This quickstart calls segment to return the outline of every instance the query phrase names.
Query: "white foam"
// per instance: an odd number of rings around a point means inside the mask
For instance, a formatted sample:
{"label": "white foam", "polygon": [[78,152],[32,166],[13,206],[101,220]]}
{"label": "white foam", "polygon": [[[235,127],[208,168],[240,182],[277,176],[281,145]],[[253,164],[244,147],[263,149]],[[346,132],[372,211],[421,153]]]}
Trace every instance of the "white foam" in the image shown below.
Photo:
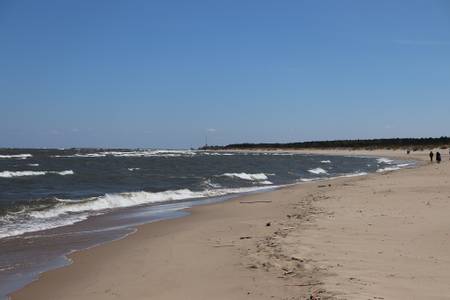
{"label": "white foam", "polygon": [[0,177],[5,178],[17,177],[28,176],[36,176],[45,175],[46,173],[46,171],[4,171],[0,172]]}
{"label": "white foam", "polygon": [[241,172],[243,173],[225,173],[220,176],[222,176],[238,178],[245,180],[252,181],[264,181],[268,179],[268,177],[263,173],[259,173],[253,174],[245,173]]}
{"label": "white foam", "polygon": [[89,215],[87,214],[77,214],[79,215],[67,216],[66,218],[42,220],[35,220],[31,219],[25,220],[17,220],[14,222],[7,223],[0,226],[0,239],[2,238],[16,236],[24,234],[29,232],[33,232],[70,225],[74,224],[87,219]]}
{"label": "white foam", "polygon": [[382,168],[378,169],[376,172],[380,173],[389,171],[393,171],[401,169],[400,167],[396,166],[392,167],[390,167]]}
{"label": "white foam", "polygon": [[265,185],[269,185],[274,184],[270,181],[266,180],[265,181],[261,181],[258,183]]}
{"label": "white foam", "polygon": [[216,189],[223,187],[220,184],[211,182],[211,180],[209,179],[207,179],[203,181],[203,185],[207,187],[213,188],[217,188]]}
{"label": "white foam", "polygon": [[397,164],[397,167],[403,168],[406,167],[413,165],[410,163],[405,163],[401,164]]}
{"label": "white foam", "polygon": [[316,169],[311,169],[307,171],[314,174],[328,174],[327,171],[323,170],[325,169],[319,168],[314,168]]}
{"label": "white foam", "polygon": [[378,158],[377,161],[378,163],[382,163],[389,164],[393,163],[393,160],[386,158]]}
{"label": "white foam", "polygon": [[338,176],[341,177],[355,177],[368,175],[368,173],[366,172],[358,172],[360,173],[345,174],[347,175]]}
{"label": "white foam", "polygon": [[86,153],[88,154],[83,154],[65,155],[54,155],[51,157],[60,158],[93,158],[102,157],[106,157],[106,154],[100,153]]}
{"label": "white foam", "polygon": [[196,152],[192,150],[138,150],[134,151],[104,151],[95,153],[91,153],[67,155],[55,155],[52,157],[67,158],[91,158],[111,156],[116,157],[172,157],[191,156],[196,155]]}
{"label": "white foam", "polygon": [[0,172],[0,177],[3,178],[23,177],[26,176],[40,176],[50,174],[55,174],[64,176],[65,175],[72,175],[75,173],[71,170],[65,170],[63,171],[4,171]]}
{"label": "white foam", "polygon": [[107,194],[103,196],[90,198],[77,201],[75,200],[57,199],[60,203],[46,210],[34,211],[26,211],[5,216],[0,218],[0,238],[8,237],[26,233],[49,229],[72,224],[85,220],[92,215],[98,215],[115,208],[121,208],[154,203],[199,198],[216,197],[231,194],[254,192],[274,188],[272,187],[251,187],[247,188],[215,189],[209,189],[201,191],[192,191],[188,189],[172,190],[154,193],[142,191],[138,192],[114,194]]}
{"label": "white foam", "polygon": [[237,154],[233,153],[227,153],[211,152],[203,152],[202,154],[206,155],[215,156],[233,156]]}
{"label": "white foam", "polygon": [[395,171],[409,166],[414,165],[411,163],[403,163],[388,167],[378,169],[376,172],[380,173],[390,171]]}
{"label": "white foam", "polygon": [[353,173],[341,175],[333,177],[325,177],[327,178],[321,177],[305,178],[301,178],[300,181],[305,182],[309,182],[323,180],[327,180],[340,178],[345,177],[355,177],[368,175],[368,173],[366,172],[360,172],[356,173]]}
{"label": "white foam", "polygon": [[129,171],[133,171],[140,170],[140,168],[128,168]]}
{"label": "white foam", "polygon": [[301,178],[300,181],[305,182],[309,182],[316,181],[322,179],[322,178],[317,177],[315,178]]}
{"label": "white foam", "polygon": [[322,160],[321,163],[328,164],[332,163],[331,162],[330,160]]}
{"label": "white foam", "polygon": [[183,189],[183,190],[168,191],[155,193],[145,192],[137,192],[117,194],[105,194],[104,196],[86,199],[79,201],[58,199],[61,203],[50,209],[42,211],[34,211],[30,212],[30,216],[43,219],[52,218],[71,213],[88,212],[102,211],[117,208],[128,207],[151,203],[186,199],[198,197],[202,197],[202,194]]}
{"label": "white foam", "polygon": [[17,154],[15,155],[0,155],[0,159],[10,159],[8,158],[15,159],[26,159],[32,157],[32,154]]}
{"label": "white foam", "polygon": [[59,172],[53,171],[49,171],[48,173],[61,175],[63,176],[68,175],[73,175],[74,173],[74,171],[72,170],[66,170]]}
{"label": "white foam", "polygon": [[35,167],[39,166],[39,164],[35,163],[30,163],[32,164],[28,164],[28,166]]}

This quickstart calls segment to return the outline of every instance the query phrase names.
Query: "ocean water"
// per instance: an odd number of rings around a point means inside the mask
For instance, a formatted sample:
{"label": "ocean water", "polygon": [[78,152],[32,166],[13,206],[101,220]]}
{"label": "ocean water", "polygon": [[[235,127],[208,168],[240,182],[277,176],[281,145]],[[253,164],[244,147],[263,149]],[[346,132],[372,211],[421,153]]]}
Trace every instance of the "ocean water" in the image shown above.
{"label": "ocean water", "polygon": [[68,263],[64,257],[67,253],[119,238],[132,232],[138,224],[186,215],[183,209],[191,206],[224,200],[237,195],[273,189],[290,184],[343,176],[357,176],[375,172],[383,172],[411,166],[414,162],[396,161],[385,158],[308,155],[289,153],[192,151],[188,150],[109,150],[101,149],[37,150],[9,149],[0,151],[0,298],[29,282],[41,272]]}

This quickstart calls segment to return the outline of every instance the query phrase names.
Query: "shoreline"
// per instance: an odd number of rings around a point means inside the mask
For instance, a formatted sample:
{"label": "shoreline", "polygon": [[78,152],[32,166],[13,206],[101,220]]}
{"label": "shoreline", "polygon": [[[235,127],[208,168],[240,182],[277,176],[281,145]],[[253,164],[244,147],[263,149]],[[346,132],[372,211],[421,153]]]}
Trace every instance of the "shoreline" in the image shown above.
{"label": "shoreline", "polygon": [[[191,214],[184,218],[169,220],[138,226],[137,232],[122,239],[69,255],[69,259],[73,261],[69,266],[47,272],[40,275],[38,280],[11,295],[13,299],[27,299],[27,293],[35,299],[52,299],[47,293],[54,291],[51,287],[55,284],[61,284],[71,282],[71,287],[63,286],[64,293],[54,299],[74,299],[82,296],[77,294],[73,286],[81,284],[76,279],[80,274],[88,275],[93,271],[89,269],[93,261],[101,258],[101,263],[93,263],[106,269],[112,264],[118,264],[118,269],[135,264],[140,265],[139,256],[132,261],[126,261],[129,256],[130,246],[136,247],[136,251],[142,254],[141,260],[150,266],[154,273],[167,273],[167,278],[173,277],[175,273],[184,268],[174,268],[165,272],[164,267],[170,267],[174,264],[169,262],[167,266],[159,264],[155,261],[157,257],[149,257],[142,253],[142,248],[152,248],[162,258],[167,258],[164,249],[170,249],[181,244],[182,248],[191,249],[190,253],[178,254],[176,261],[183,266],[183,261],[191,259],[191,255],[198,258],[198,252],[205,252],[200,258],[202,266],[206,269],[219,268],[221,274],[238,275],[239,280],[224,281],[219,279],[210,285],[218,289],[229,287],[222,296],[226,299],[254,296],[260,299],[268,295],[250,291],[245,292],[241,289],[248,286],[256,290],[254,279],[269,281],[269,291],[277,295],[287,296],[297,293],[301,290],[304,295],[312,294],[318,290],[314,281],[326,275],[315,267],[313,263],[297,263],[301,260],[289,259],[289,264],[301,265],[293,268],[300,268],[302,272],[290,270],[290,267],[281,267],[282,273],[286,273],[279,278],[279,268],[258,263],[258,253],[264,252],[271,247],[269,242],[272,235],[290,236],[291,231],[305,231],[303,223],[310,223],[308,219],[315,215],[315,202],[322,192],[322,188],[328,189],[329,187],[318,188],[317,184],[325,182],[333,186],[345,183],[363,181],[367,178],[381,177],[381,174],[371,174],[367,176],[351,178],[339,178],[328,181],[311,182],[259,194],[243,196],[217,204],[212,204],[187,209]],[[186,240],[186,234],[189,233],[203,242],[206,241],[197,235],[205,223],[212,222],[216,230],[220,228],[218,237],[222,237],[218,242],[207,245],[193,246],[191,240]],[[293,194],[305,199],[302,203],[295,205],[300,206],[301,214],[294,226],[279,228],[273,232],[274,228],[290,222],[281,222],[280,219],[286,217],[285,213],[291,211]],[[107,287],[109,281],[115,278],[110,279],[89,290],[82,297],[92,297],[96,299],[108,299],[113,298],[114,291]],[[200,282],[196,281],[187,287],[180,284],[178,291],[178,298],[186,292],[195,295],[197,299],[205,297],[208,289],[203,288],[198,290]],[[242,201],[258,201],[262,198],[276,198],[281,196],[288,199],[282,203],[269,202],[265,203],[243,204]],[[152,291],[157,299],[173,299],[173,294],[169,297],[165,297],[167,293],[159,289]],[[234,227],[231,220],[248,225],[237,229],[230,229],[232,236],[223,229],[227,227]],[[302,286],[296,283],[300,273],[311,279]],[[144,287],[128,290],[135,293],[135,299],[149,296],[138,292]],[[383,154],[370,152],[371,156],[382,156],[393,157],[395,153],[383,151]],[[211,283],[211,278],[200,272],[193,278],[205,280]],[[155,274],[151,275],[144,271],[153,283],[163,280]],[[166,247],[149,245],[156,239],[164,241]],[[120,281],[132,286],[123,288],[127,290],[136,284],[124,278]],[[239,236],[244,232],[257,231],[251,236]],[[210,255],[211,248],[220,252],[220,256]],[[272,263],[283,259],[272,253],[276,257],[268,261]],[[345,152],[345,155],[367,155],[363,153]],[[216,212],[224,209],[229,215],[224,216]],[[281,224],[267,226],[265,220]],[[116,259],[118,251],[123,255],[122,259]],[[192,228],[192,232],[186,232],[185,227]],[[415,157],[403,155],[402,159]],[[154,238],[145,237],[149,232]],[[211,220],[211,216],[216,216],[218,220]],[[226,266],[228,262],[233,262],[232,266]],[[228,236],[229,244],[224,243]],[[217,294],[208,297],[218,298]],[[222,263],[217,267],[217,261]],[[254,237],[259,235],[266,238]],[[185,277],[192,277],[185,273]],[[280,281],[284,285],[279,287]],[[106,286],[102,291],[102,284]],[[285,234],[284,229],[290,232]],[[265,293],[268,287],[264,286]],[[307,224],[306,229],[312,225]],[[221,209],[215,209],[218,205]],[[212,241],[213,235],[208,241]],[[89,282],[83,283],[89,286]]]}

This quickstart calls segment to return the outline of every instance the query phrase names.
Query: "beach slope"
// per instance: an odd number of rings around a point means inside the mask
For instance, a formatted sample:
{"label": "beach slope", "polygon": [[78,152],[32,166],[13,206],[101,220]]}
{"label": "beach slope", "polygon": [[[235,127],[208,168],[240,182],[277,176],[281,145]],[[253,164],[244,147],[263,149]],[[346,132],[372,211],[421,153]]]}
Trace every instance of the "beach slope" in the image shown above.
{"label": "beach slope", "polygon": [[313,297],[344,299],[450,299],[450,164],[444,162],[439,165],[429,164],[418,168],[352,178],[343,178],[322,182],[312,182],[261,194],[249,195],[222,203],[192,208],[190,216],[141,226],[136,233],[123,239],[70,255],[74,263],[69,266],[42,274],[38,280],[12,295],[12,299],[302,299]]}

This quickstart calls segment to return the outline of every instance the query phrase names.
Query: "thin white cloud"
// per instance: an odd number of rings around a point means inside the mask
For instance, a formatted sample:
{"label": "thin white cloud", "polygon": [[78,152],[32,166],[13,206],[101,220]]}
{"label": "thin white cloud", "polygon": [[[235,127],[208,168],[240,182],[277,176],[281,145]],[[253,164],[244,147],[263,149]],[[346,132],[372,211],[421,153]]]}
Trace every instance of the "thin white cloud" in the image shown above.
{"label": "thin white cloud", "polygon": [[214,128],[209,128],[208,127],[207,132],[215,132],[218,130]]}
{"label": "thin white cloud", "polygon": [[450,41],[438,40],[413,40],[401,39],[399,40],[394,40],[394,43],[401,45],[421,46],[450,46]]}

